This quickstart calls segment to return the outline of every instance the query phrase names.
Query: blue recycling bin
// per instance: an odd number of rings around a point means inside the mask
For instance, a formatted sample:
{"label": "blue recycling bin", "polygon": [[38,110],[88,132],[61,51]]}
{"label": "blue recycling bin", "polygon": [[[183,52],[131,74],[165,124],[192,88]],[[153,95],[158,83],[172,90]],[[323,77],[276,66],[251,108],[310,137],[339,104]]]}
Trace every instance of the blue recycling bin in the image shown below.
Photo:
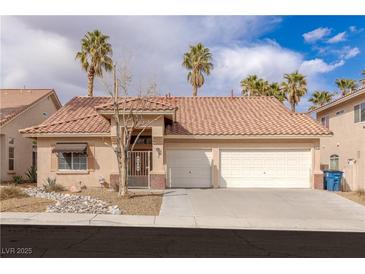
{"label": "blue recycling bin", "polygon": [[324,170],[324,189],[325,189],[329,191],[341,191],[341,184],[343,172],[342,171],[330,170]]}

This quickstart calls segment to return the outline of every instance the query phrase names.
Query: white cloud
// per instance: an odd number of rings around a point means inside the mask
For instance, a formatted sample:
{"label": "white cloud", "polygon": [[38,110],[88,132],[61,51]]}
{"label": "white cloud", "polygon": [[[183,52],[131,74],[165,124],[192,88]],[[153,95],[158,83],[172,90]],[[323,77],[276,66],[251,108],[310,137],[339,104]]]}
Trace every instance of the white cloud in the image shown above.
{"label": "white cloud", "polygon": [[354,57],[358,55],[360,52],[359,48],[356,47],[352,48],[348,47],[345,47],[343,51],[342,57],[345,59],[349,59]]}
{"label": "white cloud", "polygon": [[[191,87],[186,80],[187,71],[181,66],[182,56],[190,44],[202,42],[211,49],[215,67],[210,76],[206,77],[206,83],[199,92],[200,95],[228,95],[233,88],[237,95],[240,89],[240,80],[250,74],[255,74],[270,81],[282,81],[282,75],[300,69],[308,73],[308,82],[310,86],[316,85],[318,81],[313,81],[316,76],[330,71],[343,64],[339,63],[327,64],[323,59],[305,60],[303,54],[282,47],[274,41],[268,40],[254,42],[281,21],[276,17],[219,16],[215,17],[189,17],[159,16],[135,17],[131,16],[89,17],[36,17],[1,17],[3,25],[1,31],[2,58],[2,69],[0,73],[3,87],[47,87],[55,88],[61,100],[66,103],[71,97],[86,94],[86,73],[82,71],[78,62],[73,59],[80,46],[80,40],[84,33],[97,27],[110,36],[114,51],[114,60],[119,62],[129,57],[134,83],[131,91],[145,86],[152,80],[156,81],[162,95],[169,91],[174,95],[191,95]],[[107,95],[100,84],[96,80],[95,95]]]}
{"label": "white cloud", "polygon": [[[98,28],[110,36],[114,52],[113,57],[115,61],[120,62],[128,58],[133,75],[133,84],[131,92],[143,87],[152,80],[156,81],[162,94],[169,92],[176,95],[190,95],[192,89],[186,79],[186,71],[181,65],[183,53],[187,50],[190,44],[202,42],[208,47],[229,45],[239,40],[251,41],[277,25],[282,20],[278,17],[228,16],[199,17],[167,16],[111,16],[107,17],[99,16],[56,16],[33,16],[29,17],[2,17],[1,39],[3,60],[0,75],[3,87],[54,87],[64,103],[73,96],[86,94],[86,73],[82,71],[78,62],[74,60],[75,53],[79,50],[81,37],[88,31]],[[216,76],[213,74],[207,78],[206,84],[201,91],[201,95],[207,95],[213,92],[220,93],[217,89],[209,85],[210,80]],[[95,95],[105,95],[105,92],[97,79],[95,89]],[[215,62],[216,56],[213,56]]]}
{"label": "white cloud", "polygon": [[328,40],[327,42],[332,44],[335,43],[336,43],[346,40],[346,31],[344,32],[339,33]]}
{"label": "white cloud", "polygon": [[283,74],[294,71],[298,68],[302,61],[302,56],[295,52],[281,47],[273,43],[258,44],[249,46],[238,47],[240,46],[219,48],[213,50],[216,57],[215,77],[213,85],[217,85],[221,88],[225,90],[227,95],[230,89],[239,90],[239,81],[250,74],[255,74],[270,81],[281,81]]}
{"label": "white cloud", "polygon": [[341,60],[335,63],[329,64],[322,60],[323,59],[315,58],[317,59],[308,60],[304,61],[301,65],[299,71],[304,74],[310,76],[312,76],[321,73],[326,73],[332,71],[338,67],[342,66],[346,63],[342,60]]}
{"label": "white cloud", "polygon": [[315,29],[309,32],[305,33],[302,35],[305,41],[310,43],[315,42],[322,39],[327,36],[331,33],[331,29],[330,29],[326,27],[322,27]]}
{"label": "white cloud", "polygon": [[[2,83],[3,87],[16,88],[26,86],[30,88],[52,88],[56,87],[61,83],[67,83],[68,79],[74,75],[80,72],[79,66],[74,60],[75,53],[67,39],[60,35],[44,31],[31,29],[21,22],[11,17],[2,23],[1,33],[2,59],[2,69],[1,73]],[[63,92],[72,94],[75,90],[63,90]],[[75,80],[74,84],[80,84],[83,82]]]}

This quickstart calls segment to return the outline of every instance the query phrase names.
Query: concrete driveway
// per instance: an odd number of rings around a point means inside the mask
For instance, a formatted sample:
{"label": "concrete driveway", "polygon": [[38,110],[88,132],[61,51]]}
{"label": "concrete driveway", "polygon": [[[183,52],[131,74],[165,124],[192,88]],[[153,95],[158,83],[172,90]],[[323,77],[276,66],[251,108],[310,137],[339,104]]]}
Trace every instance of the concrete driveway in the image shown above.
{"label": "concrete driveway", "polygon": [[231,227],[267,229],[289,229],[324,230],[365,231],[365,207],[330,192],[304,189],[167,189],[164,195],[160,213],[161,216],[193,218],[199,226],[214,227]]}

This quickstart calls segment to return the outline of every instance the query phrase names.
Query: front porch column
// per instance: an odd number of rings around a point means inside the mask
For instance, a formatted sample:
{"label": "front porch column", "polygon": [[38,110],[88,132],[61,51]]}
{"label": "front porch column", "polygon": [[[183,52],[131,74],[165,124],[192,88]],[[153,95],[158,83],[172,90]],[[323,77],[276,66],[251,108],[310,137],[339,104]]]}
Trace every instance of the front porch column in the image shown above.
{"label": "front porch column", "polygon": [[163,132],[164,134],[163,120],[161,121],[157,121],[152,127],[152,170],[150,173],[150,185],[152,189],[164,189],[166,186],[166,173],[164,167],[164,145]]}

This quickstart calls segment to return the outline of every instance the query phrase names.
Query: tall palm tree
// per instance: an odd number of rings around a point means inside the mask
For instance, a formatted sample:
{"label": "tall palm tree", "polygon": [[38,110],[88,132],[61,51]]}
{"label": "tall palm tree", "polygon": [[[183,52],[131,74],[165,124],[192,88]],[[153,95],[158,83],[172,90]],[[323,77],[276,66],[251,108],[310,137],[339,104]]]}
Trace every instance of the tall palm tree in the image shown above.
{"label": "tall palm tree", "polygon": [[351,79],[336,79],[336,84],[340,90],[342,96],[345,96],[352,92],[357,88],[356,81]]}
{"label": "tall palm tree", "polygon": [[296,105],[300,102],[300,98],[306,94],[307,90],[307,85],[306,81],[305,76],[296,71],[296,72],[289,74],[285,74],[283,78],[287,81],[282,82],[282,88],[285,93],[286,93],[288,102],[290,103],[292,112],[295,112]]}
{"label": "tall palm tree", "polygon": [[257,83],[260,79],[256,76],[258,75],[249,75],[249,76],[242,80],[241,79],[240,85],[241,83],[241,89],[242,95],[249,96],[253,95],[256,93]]}
{"label": "tall palm tree", "polygon": [[287,98],[286,95],[285,91],[280,87],[279,83],[275,82],[270,84],[269,92],[270,93],[266,95],[273,96],[281,102],[283,103]]}
{"label": "tall palm tree", "polygon": [[93,96],[94,80],[95,76],[103,77],[103,70],[107,71],[111,71],[113,67],[113,63],[111,58],[112,52],[112,47],[109,42],[108,44],[109,36],[102,34],[99,30],[95,30],[92,32],[87,32],[84,37],[81,41],[81,51],[77,52],[75,59],[79,59],[81,63],[83,69],[87,72],[88,78],[88,96]]}
{"label": "tall palm tree", "polygon": [[361,82],[362,86],[365,86],[365,71],[364,69],[361,73],[363,77],[363,79],[361,79]]}
{"label": "tall palm tree", "polygon": [[256,94],[254,95],[262,95],[266,96],[269,95],[270,89],[270,85],[268,81],[261,79],[259,79],[256,83]]}
{"label": "tall palm tree", "polygon": [[183,57],[183,61],[182,65],[189,70],[187,77],[187,79],[193,87],[193,96],[197,96],[197,90],[203,85],[205,80],[204,78],[204,74],[209,75],[213,68],[212,59],[212,55],[208,47],[207,49],[202,43],[198,43],[198,44],[190,46],[190,51],[185,53]]}
{"label": "tall palm tree", "polygon": [[328,91],[315,91],[309,100],[310,103],[311,101],[313,105],[308,109],[311,110],[312,110],[323,105],[332,101],[334,94]]}

